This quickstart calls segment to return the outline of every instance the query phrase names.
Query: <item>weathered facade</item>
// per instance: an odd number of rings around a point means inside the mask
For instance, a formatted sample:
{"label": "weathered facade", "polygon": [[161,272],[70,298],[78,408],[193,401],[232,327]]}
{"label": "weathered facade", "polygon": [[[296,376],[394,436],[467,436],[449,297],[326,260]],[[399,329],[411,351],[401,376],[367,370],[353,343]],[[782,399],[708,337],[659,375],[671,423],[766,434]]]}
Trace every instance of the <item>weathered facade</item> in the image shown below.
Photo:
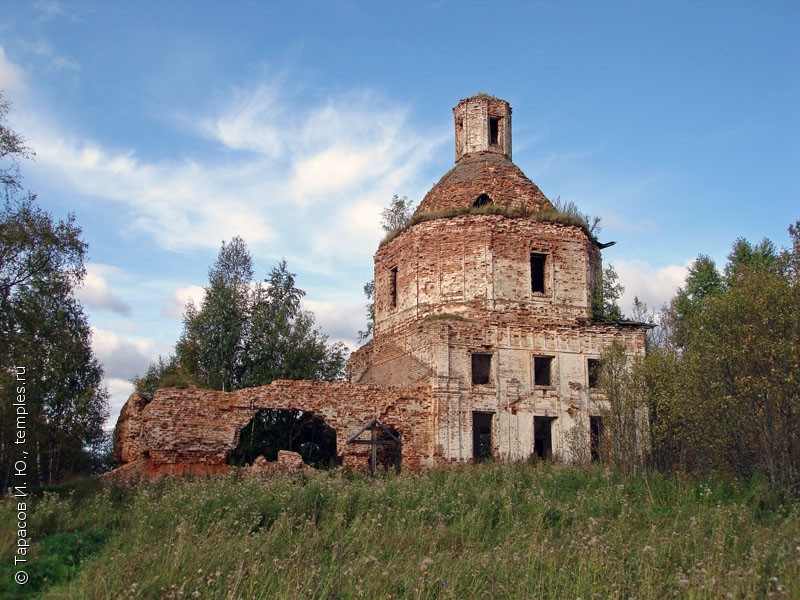
{"label": "weathered facade", "polygon": [[581,226],[556,217],[552,204],[511,160],[511,107],[503,100],[483,95],[462,100],[454,109],[456,164],[423,198],[409,226],[384,241],[375,254],[375,319],[373,340],[352,354],[349,383],[276,382],[269,386],[229,393],[191,389],[158,391],[152,402],[142,408],[132,396],[120,417],[116,433],[117,460],[157,470],[212,469],[224,466],[226,454],[237,445],[239,432],[259,408],[294,408],[318,414],[337,431],[337,451],[348,465],[366,465],[365,449],[345,442],[374,417],[401,434],[403,468],[420,469],[447,462],[467,462],[488,457],[509,460],[554,456],[569,460],[588,455],[588,446],[600,428],[601,400],[593,389],[595,364],[603,351],[617,339],[631,356],[644,353],[644,327],[627,321],[613,324],[592,320],[592,298],[602,267],[599,243]]}

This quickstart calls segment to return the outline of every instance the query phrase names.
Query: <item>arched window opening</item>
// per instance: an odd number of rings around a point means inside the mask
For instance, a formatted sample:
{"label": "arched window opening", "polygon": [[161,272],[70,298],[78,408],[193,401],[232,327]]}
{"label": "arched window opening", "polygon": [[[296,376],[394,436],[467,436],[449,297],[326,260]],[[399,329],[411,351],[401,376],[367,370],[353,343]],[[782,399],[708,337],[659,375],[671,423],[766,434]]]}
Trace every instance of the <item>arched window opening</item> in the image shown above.
{"label": "arched window opening", "polygon": [[486,193],[479,195],[477,199],[473,202],[473,207],[480,207],[492,203],[491,199]]}

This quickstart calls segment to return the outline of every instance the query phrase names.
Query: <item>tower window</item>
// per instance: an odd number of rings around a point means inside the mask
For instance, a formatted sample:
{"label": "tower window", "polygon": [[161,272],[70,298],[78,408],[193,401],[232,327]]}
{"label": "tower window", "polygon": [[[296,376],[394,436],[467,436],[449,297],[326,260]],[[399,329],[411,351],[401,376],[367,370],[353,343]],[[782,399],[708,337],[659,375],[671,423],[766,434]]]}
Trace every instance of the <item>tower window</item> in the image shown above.
{"label": "tower window", "polygon": [[498,145],[499,141],[500,117],[489,117],[489,141],[490,145]]}
{"label": "tower window", "polygon": [[552,366],[553,356],[536,356],[534,359],[534,386],[552,386]]}
{"label": "tower window", "polygon": [[492,354],[487,353],[473,353],[471,356],[472,380],[472,385],[485,385],[490,383],[491,363]]}
{"label": "tower window", "polygon": [[390,275],[389,296],[390,306],[394,309],[397,305],[397,282],[398,270],[396,266],[390,269]]}
{"label": "tower window", "polygon": [[530,258],[531,280],[531,291],[534,293],[545,293],[545,270],[547,255],[539,253],[531,253]]}

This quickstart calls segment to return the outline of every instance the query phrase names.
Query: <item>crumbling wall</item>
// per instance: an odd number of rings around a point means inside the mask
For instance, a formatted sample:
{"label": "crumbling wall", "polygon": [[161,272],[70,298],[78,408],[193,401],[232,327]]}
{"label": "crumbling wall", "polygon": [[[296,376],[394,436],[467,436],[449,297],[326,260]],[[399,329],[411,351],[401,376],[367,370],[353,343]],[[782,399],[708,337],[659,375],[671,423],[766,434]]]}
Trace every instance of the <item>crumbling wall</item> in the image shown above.
{"label": "crumbling wall", "polygon": [[347,440],[373,418],[399,431],[402,442],[402,465],[414,471],[433,464],[433,399],[430,387],[425,384],[402,388],[376,385],[353,385],[343,382],[282,381],[265,386],[229,392],[199,389],[194,387],[159,389],[151,402],[139,410],[141,401],[137,395],[131,396],[121,413],[115,434],[115,455],[121,465],[138,462],[143,473],[172,472],[210,472],[227,470],[226,457],[239,443],[239,433],[260,409],[294,409],[311,412],[320,417],[337,432],[337,452],[348,466],[366,469],[369,447],[346,444]]}

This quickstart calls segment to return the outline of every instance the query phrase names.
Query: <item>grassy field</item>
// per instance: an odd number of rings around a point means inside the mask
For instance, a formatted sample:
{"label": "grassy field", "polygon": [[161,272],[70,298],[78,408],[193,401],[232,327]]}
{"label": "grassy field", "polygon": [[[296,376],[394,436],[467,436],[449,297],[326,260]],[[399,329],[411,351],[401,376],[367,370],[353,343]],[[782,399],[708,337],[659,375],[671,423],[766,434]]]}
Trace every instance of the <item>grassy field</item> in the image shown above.
{"label": "grassy field", "polygon": [[96,598],[453,598],[800,598],[800,502],[784,503],[763,485],[652,476],[628,479],[601,468],[579,468],[548,464],[485,465],[374,479],[339,471],[284,475],[268,480],[231,477],[168,480],[148,485],[118,486],[83,480],[28,500],[28,528],[35,545],[26,570],[31,578],[24,587],[14,583],[13,546],[16,534],[16,501],[3,500],[0,531],[0,597]]}

